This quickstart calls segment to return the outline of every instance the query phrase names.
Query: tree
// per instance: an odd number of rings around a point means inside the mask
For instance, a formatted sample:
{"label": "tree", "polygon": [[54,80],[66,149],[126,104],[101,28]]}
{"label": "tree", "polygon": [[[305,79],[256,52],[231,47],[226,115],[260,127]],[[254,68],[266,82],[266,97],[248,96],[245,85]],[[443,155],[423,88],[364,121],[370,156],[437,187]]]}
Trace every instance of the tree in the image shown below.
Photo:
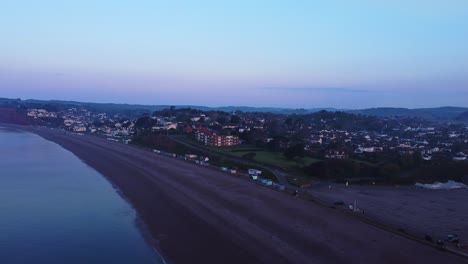
{"label": "tree", "polygon": [[216,121],[217,122],[222,125],[223,125],[227,122],[227,118],[223,116],[221,116],[217,118]]}
{"label": "tree", "polygon": [[310,176],[316,177],[324,179],[329,177],[329,172],[327,164],[325,161],[321,161],[313,163],[312,164],[304,168],[305,173]]}
{"label": "tree", "polygon": [[295,144],[295,145],[286,149],[283,154],[288,159],[293,159],[296,157],[304,157],[305,155],[304,144]]}
{"label": "tree", "polygon": [[275,118],[275,119],[270,120],[265,126],[266,130],[270,132],[270,134],[272,137],[279,136],[283,134],[281,129],[281,125],[279,120]]}
{"label": "tree", "polygon": [[138,128],[149,128],[154,124],[153,119],[152,120],[149,116],[145,116],[138,119],[137,120],[135,123],[135,126]]}
{"label": "tree", "polygon": [[415,163],[414,160],[414,155],[412,154],[404,154],[399,157],[399,163],[402,168],[406,169],[413,168]]}
{"label": "tree", "polygon": [[400,166],[398,164],[392,163],[387,163],[383,165],[380,171],[380,174],[387,179],[391,181],[395,181],[399,179],[400,170]]}
{"label": "tree", "polygon": [[241,118],[237,115],[232,115],[230,119],[230,123],[237,124],[239,124],[241,120]]}
{"label": "tree", "polygon": [[242,159],[243,158],[247,159],[252,160],[256,157],[256,153],[254,152],[248,152],[250,153],[245,153],[247,154],[242,155]]}

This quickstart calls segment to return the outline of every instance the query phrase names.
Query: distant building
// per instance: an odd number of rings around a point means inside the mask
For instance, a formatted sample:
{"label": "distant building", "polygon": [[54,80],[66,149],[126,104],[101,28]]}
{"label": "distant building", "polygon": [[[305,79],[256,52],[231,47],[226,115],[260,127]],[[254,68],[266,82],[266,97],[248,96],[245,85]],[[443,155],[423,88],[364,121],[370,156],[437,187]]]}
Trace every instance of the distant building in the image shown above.
{"label": "distant building", "polygon": [[239,139],[237,136],[227,135],[219,135],[216,133],[206,128],[200,127],[202,128],[197,129],[195,133],[195,139],[198,141],[203,143],[204,145],[221,147],[224,146],[232,146],[239,145],[240,143]]}
{"label": "distant building", "polygon": [[383,147],[359,147],[353,152],[357,154],[366,153],[381,152],[383,151]]}
{"label": "distant building", "polygon": [[28,116],[36,118],[40,118],[45,117],[53,118],[57,117],[57,114],[53,112],[48,112],[47,110],[43,109],[28,109],[27,117]]}
{"label": "distant building", "polygon": [[348,159],[349,157],[349,155],[345,152],[347,151],[341,150],[327,150],[325,153],[325,158],[330,159]]}
{"label": "distant building", "polygon": [[453,158],[453,160],[459,161],[463,161],[466,160],[466,155],[462,152],[460,152],[456,154]]}
{"label": "distant building", "polygon": [[192,133],[193,131],[192,127],[188,125],[183,129],[185,133]]}
{"label": "distant building", "polygon": [[78,132],[86,132],[87,128],[83,126],[75,126],[73,129],[73,131]]}
{"label": "distant building", "polygon": [[432,159],[432,155],[428,154],[429,153],[426,153],[422,154],[423,161],[424,160],[426,160],[427,161]]}
{"label": "distant building", "polygon": [[422,159],[427,161],[432,160],[432,150],[423,150],[425,151],[421,151],[421,155]]}
{"label": "distant building", "polygon": [[251,175],[261,175],[262,173],[262,171],[261,170],[253,169],[248,169],[248,174]]}
{"label": "distant building", "polygon": [[68,119],[64,120],[64,125],[68,127],[72,126],[75,122],[75,121],[71,119]]}

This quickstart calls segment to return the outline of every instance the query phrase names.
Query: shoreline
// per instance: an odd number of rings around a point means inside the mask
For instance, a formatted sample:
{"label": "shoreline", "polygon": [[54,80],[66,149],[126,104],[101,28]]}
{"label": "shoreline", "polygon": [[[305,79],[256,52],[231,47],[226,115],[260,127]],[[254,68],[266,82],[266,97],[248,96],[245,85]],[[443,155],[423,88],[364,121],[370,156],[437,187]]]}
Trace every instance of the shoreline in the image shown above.
{"label": "shoreline", "polygon": [[[132,209],[135,213],[135,218],[133,223],[140,233],[143,239],[154,252],[155,258],[158,258],[162,264],[169,264],[165,259],[158,245],[158,241],[154,238],[145,222],[142,218],[138,211],[131,202],[125,195],[121,189],[108,177],[96,171],[102,177],[110,184],[112,188],[120,198],[124,200]],[[56,144],[60,147],[68,151],[70,150],[65,148],[61,145],[52,140],[48,139],[33,131],[24,126],[14,125],[10,124],[0,123],[0,128],[10,129],[15,131],[22,132],[31,133],[40,137],[54,144]],[[96,168],[89,166],[87,162],[80,157],[76,156],[73,152],[70,151],[78,159],[82,162],[88,166],[93,170]]]}
{"label": "shoreline", "polygon": [[[15,127],[0,123],[0,130],[4,142],[8,151],[3,153],[7,159],[5,171],[5,187],[10,185],[13,174],[32,181],[39,185],[26,192],[26,187],[12,193],[12,201],[17,199],[21,201],[18,205],[10,208],[21,208],[42,202],[43,195],[49,203],[43,204],[45,212],[49,212],[50,217],[45,214],[32,214],[28,219],[34,218],[43,219],[49,217],[50,221],[45,222],[35,228],[52,228],[51,221],[61,226],[57,231],[63,230],[67,233],[57,234],[59,240],[51,241],[44,238],[47,243],[43,243],[41,237],[31,237],[31,244],[27,246],[32,254],[25,257],[19,257],[14,254],[5,254],[9,251],[0,252],[8,259],[16,261],[20,259],[26,260],[35,254],[42,259],[50,259],[46,252],[37,249],[43,246],[52,248],[56,246],[53,242],[61,240],[65,241],[70,240],[69,245],[64,245],[64,251],[72,250],[71,244],[76,244],[74,236],[78,236],[77,241],[84,242],[83,259],[90,261],[94,259],[117,259],[129,257],[126,261],[137,258],[146,263],[156,263],[167,264],[155,245],[151,233],[136,209],[119,188],[107,177],[102,175],[74,154],[60,145],[22,127]],[[82,222],[69,222],[67,216],[81,211],[85,214],[74,215],[73,219],[78,219],[90,212],[97,213],[96,217],[98,221],[91,226],[101,227],[97,231]],[[20,230],[29,229],[29,224],[20,229],[16,227],[4,230],[13,237],[25,236]],[[94,248],[89,248],[87,243],[104,246],[100,254],[92,253]],[[116,235],[98,231],[107,228],[106,222],[111,224]],[[20,214],[9,214],[23,224],[29,221]],[[87,236],[81,237],[81,232],[74,234],[72,230],[93,231]],[[22,198],[25,194],[34,197],[35,190],[41,190],[37,195],[37,199]],[[22,246],[20,241],[12,241],[11,247],[14,251],[18,246]],[[102,242],[98,244],[88,238],[93,236],[97,239],[104,238]],[[126,250],[113,253],[113,248],[129,248],[128,253]],[[106,234],[124,241],[109,241]],[[120,246],[128,239],[135,242],[124,247]],[[42,185],[42,177],[34,179],[35,174],[45,177],[46,185]],[[16,166],[10,168],[9,156],[14,157],[13,161]],[[56,260],[67,259],[68,255],[60,255]],[[67,168],[54,168],[59,164],[65,164]],[[86,195],[81,197],[75,196],[77,192]],[[23,164],[31,164],[31,169],[27,166],[23,169]],[[106,206],[95,207],[95,202]],[[45,154],[46,158],[35,158]],[[125,232],[121,234],[120,228],[124,228]],[[103,215],[108,218],[101,222]],[[97,198],[91,200],[88,195]],[[141,251],[142,254],[131,256]],[[44,148],[52,151],[44,152]],[[6,204],[5,210],[10,210]],[[31,226],[37,225],[32,221]],[[69,179],[64,182],[62,178]],[[70,201],[72,206],[67,206]],[[72,202],[82,203],[81,205]],[[99,213],[104,210],[104,214]],[[56,217],[57,212],[60,216]]]}
{"label": "shoreline", "polygon": [[[31,127],[17,128],[34,133],[70,151],[109,180],[130,204],[148,227],[148,232],[155,241],[160,241],[161,249],[158,253],[165,258],[165,250],[169,254],[168,263],[193,263],[198,262],[213,263],[221,261],[225,263],[299,263],[305,260],[321,263],[342,262],[357,263],[369,257],[382,263],[413,259],[417,261],[420,257],[427,258],[426,263],[434,263],[443,260],[463,261],[446,253],[439,252],[426,246],[413,244],[408,241],[403,242],[425,254],[418,256],[408,255],[412,250],[389,257],[389,252],[400,246],[401,240],[390,235],[356,223],[335,213],[316,208],[317,206],[276,192],[233,177],[216,172],[209,172],[199,167],[182,164],[178,161],[162,157],[157,158],[149,153],[144,153],[132,147],[85,136],[61,135],[58,131]],[[228,194],[212,191],[208,188],[213,186],[208,181],[192,194],[189,185],[198,183],[189,179],[195,175],[184,176],[171,174],[178,167],[187,167],[180,173],[187,174],[191,171],[213,175],[213,180],[220,185],[229,185]],[[175,210],[160,208],[155,211],[171,212],[168,220],[183,225],[180,218],[188,222],[188,226],[201,228],[197,231],[189,228],[190,234],[176,230],[156,227],[163,222],[148,215],[148,211],[155,210],[151,207],[171,207]],[[317,214],[296,213],[298,217],[305,217],[309,220],[326,213],[316,224],[332,233],[331,238],[327,233],[316,229],[301,218],[297,221],[289,221],[281,219],[265,219],[263,213],[281,217],[285,213],[284,218],[295,219],[286,216],[290,213],[284,210],[293,209],[315,210]],[[388,247],[376,247],[372,241],[369,243],[359,237],[363,233],[341,230],[345,235],[332,229],[340,228],[340,224],[352,228],[356,228],[364,233],[369,233],[379,241],[384,236]],[[223,215],[212,208],[205,207],[203,203],[212,203],[212,198],[218,198],[223,200],[222,206],[216,208],[236,213],[225,212],[229,217]],[[259,200],[262,205],[273,209],[265,209],[243,202],[238,202],[236,198]],[[153,198],[154,191],[160,194],[155,196],[166,201],[162,204],[152,205],[145,198]],[[199,253],[180,248],[181,244],[191,246],[194,242],[203,245],[198,245]],[[358,254],[351,252],[370,247],[378,252]],[[259,192],[244,195],[236,189],[236,185],[241,185],[242,189]],[[178,178],[174,182],[166,181],[164,172]],[[350,241],[359,242],[353,250],[348,249]],[[307,248],[300,248],[303,243],[316,248],[309,252]],[[189,252],[192,257],[184,258],[177,255]],[[90,154],[90,150],[101,151],[103,155]],[[264,198],[272,200],[279,205],[265,203]],[[339,224],[328,225],[322,221],[331,220]],[[158,164],[147,165],[148,160],[156,160]],[[274,242],[262,241],[264,237],[271,237]],[[134,193],[135,190],[144,193],[143,198]],[[248,218],[259,220],[252,225]],[[176,243],[184,238],[190,240],[183,243]],[[140,175],[134,180],[127,175]],[[193,238],[192,231],[202,236]],[[153,169],[161,169],[164,173],[156,173]],[[256,213],[254,209],[262,209],[260,213]],[[167,162],[174,166],[163,166]],[[200,198],[197,203],[190,200]],[[314,239],[313,235],[319,235],[319,239]],[[172,226],[168,223],[162,224],[167,227]],[[163,183],[155,184],[155,179]],[[222,230],[230,228],[235,229],[230,231]],[[300,225],[292,228],[288,225]],[[233,247],[226,250],[224,246]],[[148,159],[139,156],[147,155]],[[335,239],[333,235],[342,237]],[[211,192],[210,196],[203,194]],[[210,237],[209,232],[215,232]],[[113,173],[121,176],[109,175]],[[301,237],[295,238],[298,233]]]}
{"label": "shoreline", "polygon": [[[135,224],[142,234],[144,238],[150,245],[165,264],[182,263],[196,263],[200,262],[209,263],[216,263],[211,261],[206,262],[201,259],[194,261],[190,259],[182,257],[180,261],[170,257],[166,257],[164,253],[164,249],[161,248],[161,241],[165,240],[164,234],[161,236],[152,232],[150,226],[141,214],[140,208],[137,208],[131,198],[127,196],[129,193],[122,189],[119,184],[115,183],[114,179],[107,174],[100,171],[94,164],[90,164],[89,160],[78,154],[59,141],[55,140],[48,135],[44,134],[43,131],[38,130],[38,128],[29,126],[27,127],[13,125],[12,128],[35,134],[45,139],[58,145],[74,154],[79,159],[96,171],[110,183],[119,196],[123,199],[135,210],[137,218],[135,220]],[[251,258],[247,258],[241,257],[242,261],[241,263],[259,263],[252,255]],[[238,260],[229,260],[222,263],[239,263]],[[98,138],[106,143],[109,141]],[[58,133],[58,131],[54,131],[52,132]],[[218,257],[221,259],[222,255]],[[48,130],[50,128],[44,128]],[[239,254],[240,257],[243,254]]]}
{"label": "shoreline", "polygon": [[[162,264],[168,264],[163,254],[161,249],[159,247],[158,241],[154,238],[148,226],[137,210],[132,203],[124,194],[119,187],[114,184],[109,178],[101,174],[99,174],[103,177],[112,185],[112,187],[123,200],[135,211],[135,215],[134,224],[139,231],[141,235],[150,248],[152,248],[156,257],[160,260]],[[83,161],[85,164],[88,164]],[[90,167],[93,169],[95,168]]]}

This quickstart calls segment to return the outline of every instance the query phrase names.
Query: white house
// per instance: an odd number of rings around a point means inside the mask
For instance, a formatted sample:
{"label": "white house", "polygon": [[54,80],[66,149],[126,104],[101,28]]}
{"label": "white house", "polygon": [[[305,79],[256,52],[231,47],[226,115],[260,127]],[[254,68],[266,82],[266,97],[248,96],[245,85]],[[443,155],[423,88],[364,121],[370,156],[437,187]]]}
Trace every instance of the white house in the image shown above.
{"label": "white house", "polygon": [[261,175],[262,171],[255,169],[248,169],[248,174],[251,175]]}
{"label": "white house", "polygon": [[453,160],[459,161],[463,161],[466,160],[467,157],[466,156],[463,152],[460,152],[456,154],[453,158]]}

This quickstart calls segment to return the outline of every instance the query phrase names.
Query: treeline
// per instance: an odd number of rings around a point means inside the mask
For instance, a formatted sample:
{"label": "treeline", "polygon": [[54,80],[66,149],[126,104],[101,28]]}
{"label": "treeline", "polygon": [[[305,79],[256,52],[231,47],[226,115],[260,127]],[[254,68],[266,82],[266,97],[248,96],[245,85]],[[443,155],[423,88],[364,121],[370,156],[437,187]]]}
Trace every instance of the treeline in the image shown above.
{"label": "treeline", "polygon": [[17,109],[13,108],[4,108],[0,107],[0,123],[8,123],[22,125],[27,125],[32,124],[32,121],[23,114],[19,113]]}
{"label": "treeline", "polygon": [[430,183],[438,181],[443,182],[450,180],[461,181],[468,176],[468,162],[453,161],[449,160],[429,161],[414,161],[412,156],[408,155],[391,162],[383,162],[379,164],[373,164],[349,159],[347,160],[326,160],[314,163],[304,168],[304,171],[306,175],[325,180],[335,180],[341,182],[348,180],[352,180],[365,183],[372,182],[398,184],[413,184],[417,182]]}

